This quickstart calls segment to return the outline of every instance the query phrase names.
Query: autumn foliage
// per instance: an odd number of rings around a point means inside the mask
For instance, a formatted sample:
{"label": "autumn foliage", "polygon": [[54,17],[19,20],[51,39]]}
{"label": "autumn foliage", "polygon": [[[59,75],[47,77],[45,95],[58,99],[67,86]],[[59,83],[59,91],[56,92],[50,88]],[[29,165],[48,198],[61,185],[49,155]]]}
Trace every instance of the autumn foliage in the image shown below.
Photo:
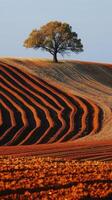
{"label": "autumn foliage", "polygon": [[53,58],[54,62],[57,62],[57,55],[58,53],[62,55],[71,51],[77,53],[83,51],[83,46],[81,42],[81,39],[78,39],[78,37],[77,33],[72,31],[72,27],[69,24],[56,21],[52,21],[48,23],[40,28],[39,30],[35,29],[30,33],[29,37],[25,40],[24,45],[27,48],[32,48],[37,49],[41,48],[41,49],[46,51],[53,55]]}

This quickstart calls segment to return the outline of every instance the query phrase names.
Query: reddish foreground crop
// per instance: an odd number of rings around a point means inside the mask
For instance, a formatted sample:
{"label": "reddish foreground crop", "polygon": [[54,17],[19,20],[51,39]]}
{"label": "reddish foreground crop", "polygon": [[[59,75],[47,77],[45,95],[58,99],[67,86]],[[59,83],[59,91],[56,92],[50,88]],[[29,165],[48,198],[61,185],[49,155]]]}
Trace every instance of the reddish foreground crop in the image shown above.
{"label": "reddish foreground crop", "polygon": [[61,200],[66,199],[70,200],[77,199],[77,200],[82,199],[112,199],[112,162],[87,161],[83,162],[78,162],[74,160],[70,161],[65,159],[55,158],[40,158],[35,156],[23,157],[17,157],[19,158],[8,156],[1,156],[0,159],[0,199],[8,199],[12,200],[21,199],[19,200],[28,199],[34,200],[41,199],[46,199],[52,200],[57,199]]}

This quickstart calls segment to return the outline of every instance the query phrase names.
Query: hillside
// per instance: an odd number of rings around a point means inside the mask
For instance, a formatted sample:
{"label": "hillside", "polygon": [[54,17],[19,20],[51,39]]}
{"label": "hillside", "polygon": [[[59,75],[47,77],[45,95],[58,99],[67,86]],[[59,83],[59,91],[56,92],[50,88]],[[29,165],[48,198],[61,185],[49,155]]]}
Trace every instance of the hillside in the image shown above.
{"label": "hillside", "polygon": [[77,158],[82,160],[85,159],[112,160],[112,78],[112,65],[106,64],[72,61],[68,61],[55,64],[49,61],[33,59],[11,58],[1,58],[0,61],[0,147],[0,154],[33,155],[40,155],[47,156],[51,155],[61,157]]}

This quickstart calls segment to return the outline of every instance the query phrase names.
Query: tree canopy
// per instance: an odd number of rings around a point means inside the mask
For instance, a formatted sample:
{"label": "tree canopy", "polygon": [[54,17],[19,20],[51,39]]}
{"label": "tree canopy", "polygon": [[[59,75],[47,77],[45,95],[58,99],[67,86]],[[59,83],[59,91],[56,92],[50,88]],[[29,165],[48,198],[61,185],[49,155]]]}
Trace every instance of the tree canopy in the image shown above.
{"label": "tree canopy", "polygon": [[81,39],[78,39],[78,37],[77,33],[72,31],[72,27],[69,24],[56,21],[52,21],[48,23],[40,28],[39,30],[35,29],[30,33],[28,38],[24,41],[24,47],[29,48],[39,49],[39,48],[48,52],[53,55],[53,58],[54,62],[58,62],[57,58],[57,54],[59,54],[63,55],[72,51],[73,52],[78,53],[82,51],[83,51],[83,46],[81,42]]}

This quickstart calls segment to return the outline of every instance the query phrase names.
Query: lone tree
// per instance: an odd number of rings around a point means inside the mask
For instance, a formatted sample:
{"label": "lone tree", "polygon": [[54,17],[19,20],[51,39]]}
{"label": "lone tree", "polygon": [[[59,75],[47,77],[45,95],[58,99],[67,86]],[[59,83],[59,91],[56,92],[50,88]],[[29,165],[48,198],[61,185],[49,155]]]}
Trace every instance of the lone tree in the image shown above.
{"label": "lone tree", "polygon": [[83,51],[83,46],[81,42],[81,39],[78,39],[78,36],[76,32],[72,32],[72,28],[69,24],[56,21],[50,22],[40,28],[40,30],[36,30],[36,29],[31,32],[29,36],[24,42],[24,47],[29,48],[39,49],[39,48],[48,52],[53,55],[53,60],[54,62],[58,62],[57,57],[58,52],[59,54],[63,55],[65,55],[63,54],[68,53],[71,51],[77,53]]}

